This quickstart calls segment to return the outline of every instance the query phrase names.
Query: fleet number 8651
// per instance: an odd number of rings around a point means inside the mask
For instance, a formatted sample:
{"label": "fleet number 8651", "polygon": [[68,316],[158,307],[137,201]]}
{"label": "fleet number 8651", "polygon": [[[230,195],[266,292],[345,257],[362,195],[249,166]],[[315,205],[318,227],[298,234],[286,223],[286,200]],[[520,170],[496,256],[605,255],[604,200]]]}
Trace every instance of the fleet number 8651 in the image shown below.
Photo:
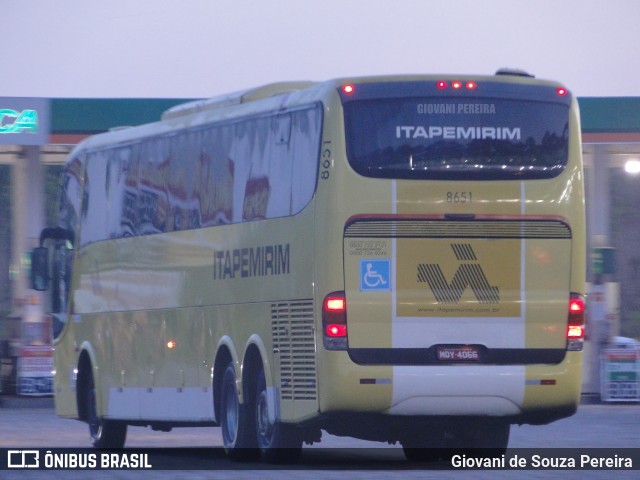
{"label": "fleet number 8651", "polygon": [[448,191],[446,194],[446,202],[449,203],[460,204],[471,203],[473,200],[473,196],[471,191]]}

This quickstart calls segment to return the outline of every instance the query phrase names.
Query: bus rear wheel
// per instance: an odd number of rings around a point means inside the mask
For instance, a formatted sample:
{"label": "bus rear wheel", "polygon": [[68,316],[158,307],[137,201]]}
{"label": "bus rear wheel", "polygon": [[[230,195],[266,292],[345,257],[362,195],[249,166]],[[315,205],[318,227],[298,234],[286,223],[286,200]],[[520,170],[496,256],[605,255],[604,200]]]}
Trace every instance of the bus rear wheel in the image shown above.
{"label": "bus rear wheel", "polygon": [[237,388],[235,368],[231,361],[223,374],[221,389],[221,420],[222,436],[224,448],[230,459],[237,461],[244,461],[254,459],[257,453],[255,435],[255,423],[253,417],[253,411],[247,401],[241,404],[239,400],[239,393]]}
{"label": "bus rear wheel", "polygon": [[105,419],[97,414],[96,394],[95,383],[92,374],[88,373],[88,378],[83,391],[86,413],[86,420],[88,424],[92,445],[97,448],[102,449],[119,449],[123,448],[126,440],[127,431],[127,427],[126,423]]}
{"label": "bus rear wheel", "polygon": [[264,370],[261,368],[257,376],[255,407],[256,428],[257,442],[260,452],[261,459],[267,463],[278,464],[285,464],[296,463],[299,459],[302,448],[302,438],[297,428],[272,419],[269,413],[269,408],[268,395]]}

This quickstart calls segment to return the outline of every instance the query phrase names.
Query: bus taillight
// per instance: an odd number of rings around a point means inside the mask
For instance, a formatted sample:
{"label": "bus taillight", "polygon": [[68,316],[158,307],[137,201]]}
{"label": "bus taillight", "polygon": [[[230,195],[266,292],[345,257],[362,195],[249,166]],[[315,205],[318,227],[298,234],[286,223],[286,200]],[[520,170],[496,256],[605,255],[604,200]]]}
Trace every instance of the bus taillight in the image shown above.
{"label": "bus taillight", "polygon": [[571,293],[569,302],[568,315],[567,338],[567,350],[574,351],[581,351],[583,348],[585,332],[585,303],[584,298],[582,295],[575,293]]}
{"label": "bus taillight", "polygon": [[325,333],[328,337],[335,338],[341,338],[346,337],[347,330],[346,325],[342,324],[328,324],[325,329]]}
{"label": "bus taillight", "polygon": [[355,86],[352,84],[345,84],[347,85],[343,85],[342,89],[344,93],[348,95],[353,94],[355,90]]}
{"label": "bus taillight", "polygon": [[464,82],[460,80],[456,80],[449,82],[442,80],[436,82],[436,88],[440,90],[445,90],[449,88],[449,87],[455,90],[461,90],[464,88],[468,90],[475,90],[478,86],[477,82],[473,81],[466,81]]}
{"label": "bus taillight", "polygon": [[330,350],[343,350],[347,348],[347,332],[346,309],[346,300],[344,292],[333,292],[324,298],[322,311],[324,347]]}

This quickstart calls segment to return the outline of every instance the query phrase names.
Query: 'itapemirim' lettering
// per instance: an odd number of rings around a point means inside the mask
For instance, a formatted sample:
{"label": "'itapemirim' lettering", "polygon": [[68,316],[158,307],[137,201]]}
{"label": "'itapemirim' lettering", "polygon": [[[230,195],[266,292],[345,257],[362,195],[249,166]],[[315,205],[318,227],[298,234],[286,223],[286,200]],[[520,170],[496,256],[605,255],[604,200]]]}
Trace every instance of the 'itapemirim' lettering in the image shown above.
{"label": "'itapemirim' lettering", "polygon": [[222,280],[240,278],[245,278],[266,276],[283,275],[290,273],[290,244],[277,244],[264,246],[241,248],[230,250],[224,250],[214,251],[213,258],[214,262],[213,267],[213,276],[214,280]]}

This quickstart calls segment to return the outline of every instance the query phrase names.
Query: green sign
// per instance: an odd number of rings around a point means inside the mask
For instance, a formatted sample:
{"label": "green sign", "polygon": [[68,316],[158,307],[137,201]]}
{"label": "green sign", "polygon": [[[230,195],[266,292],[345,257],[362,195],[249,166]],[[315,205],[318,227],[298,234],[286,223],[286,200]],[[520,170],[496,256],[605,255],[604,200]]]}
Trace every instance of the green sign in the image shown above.
{"label": "green sign", "polygon": [[607,248],[593,248],[592,253],[592,268],[594,274],[615,274],[615,248],[605,247]]}

